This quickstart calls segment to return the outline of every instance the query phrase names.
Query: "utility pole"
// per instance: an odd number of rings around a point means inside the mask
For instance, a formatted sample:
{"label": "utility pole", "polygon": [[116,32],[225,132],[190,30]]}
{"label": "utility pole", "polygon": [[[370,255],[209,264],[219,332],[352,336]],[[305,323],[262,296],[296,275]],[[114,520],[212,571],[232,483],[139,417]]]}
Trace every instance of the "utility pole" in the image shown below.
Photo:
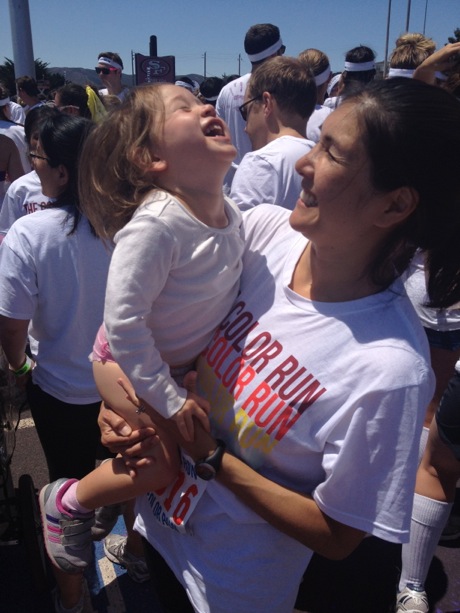
{"label": "utility pole", "polygon": [[241,54],[239,54],[238,57],[238,75],[241,76]]}
{"label": "utility pole", "polygon": [[387,21],[386,36],[385,51],[384,60],[383,77],[386,78],[387,74],[388,53],[389,47],[389,34],[390,28],[391,8],[392,0],[388,0],[388,12]]}
{"label": "utility pole", "polygon": [[28,0],[9,0],[9,6],[12,40],[15,75],[15,79],[24,76],[29,76],[36,79],[34,58],[32,44],[32,39],[29,6]]}
{"label": "utility pole", "polygon": [[204,58],[204,77],[205,79],[207,75],[206,74],[206,51],[205,51],[203,56]]}
{"label": "utility pole", "polygon": [[423,34],[425,35],[426,26],[427,10],[428,4],[428,0],[426,0],[425,5],[424,19],[423,30]]}
{"label": "utility pole", "polygon": [[406,32],[409,32],[410,12],[411,8],[411,0],[408,0],[407,8],[406,27]]}

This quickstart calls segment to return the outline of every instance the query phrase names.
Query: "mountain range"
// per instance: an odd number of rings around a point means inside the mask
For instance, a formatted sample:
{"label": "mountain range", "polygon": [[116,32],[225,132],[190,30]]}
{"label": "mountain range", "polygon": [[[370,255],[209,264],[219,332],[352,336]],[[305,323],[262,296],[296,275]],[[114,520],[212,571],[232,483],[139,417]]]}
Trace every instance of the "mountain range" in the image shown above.
{"label": "mountain range", "polygon": [[[78,84],[84,86],[90,84],[100,88],[102,85],[100,80],[94,69],[75,68],[67,67],[48,67],[49,73],[58,73],[63,75],[66,81]],[[122,85],[129,87],[135,85],[135,75],[122,74]],[[198,74],[188,74],[187,76],[199,83],[203,81],[203,76]]]}

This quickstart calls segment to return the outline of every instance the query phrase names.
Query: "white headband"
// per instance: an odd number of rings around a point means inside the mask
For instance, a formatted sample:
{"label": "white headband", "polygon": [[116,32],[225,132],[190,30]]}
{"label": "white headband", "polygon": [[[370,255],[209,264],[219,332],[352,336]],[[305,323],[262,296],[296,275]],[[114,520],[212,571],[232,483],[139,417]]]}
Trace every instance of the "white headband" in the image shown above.
{"label": "white headband", "polygon": [[448,76],[444,73],[437,71],[436,70],[435,75],[436,79],[443,81],[446,81],[448,78]]}
{"label": "white headband", "polygon": [[186,82],[180,80],[176,80],[178,81],[175,81],[175,85],[178,86],[185,88],[190,91],[193,92],[194,90],[193,86]]}
{"label": "white headband", "polygon": [[332,91],[335,86],[339,81],[341,78],[342,74],[340,72],[333,77],[332,78],[329,83],[327,89],[327,93],[330,97]]}
{"label": "white headband", "polygon": [[203,96],[206,101],[212,102],[217,101],[218,98],[217,94],[216,96],[212,96],[208,97],[209,96]]}
{"label": "white headband", "polygon": [[390,68],[388,74],[388,78],[395,77],[399,77],[412,78],[415,71],[415,69]]}
{"label": "white headband", "polygon": [[327,82],[329,78],[331,73],[331,69],[329,65],[323,72],[315,76],[314,79],[317,86],[320,86]]}
{"label": "white headband", "polygon": [[356,72],[367,71],[375,69],[375,62],[373,61],[364,62],[360,63],[348,62],[346,61],[344,66],[344,70],[348,72]]}
{"label": "white headband", "polygon": [[0,107],[5,106],[10,103],[10,99],[8,96],[7,98],[1,99],[0,102]]}
{"label": "white headband", "polygon": [[122,70],[123,70],[122,66],[118,63],[111,59],[104,56],[103,56],[98,59],[98,63],[110,66],[117,69]]}
{"label": "white headband", "polygon": [[279,51],[283,45],[283,43],[280,36],[278,41],[268,48],[258,53],[254,54],[247,54],[248,58],[252,63],[260,61],[269,57]]}

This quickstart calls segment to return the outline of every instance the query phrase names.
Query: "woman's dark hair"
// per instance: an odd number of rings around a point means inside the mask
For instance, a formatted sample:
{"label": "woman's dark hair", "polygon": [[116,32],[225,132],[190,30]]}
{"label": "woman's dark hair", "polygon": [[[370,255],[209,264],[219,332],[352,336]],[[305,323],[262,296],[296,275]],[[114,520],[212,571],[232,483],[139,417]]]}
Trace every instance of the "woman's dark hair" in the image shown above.
{"label": "woman's dark hair", "polygon": [[60,102],[61,107],[70,106],[74,106],[78,107],[80,117],[91,119],[91,113],[88,104],[88,95],[84,87],[75,83],[69,83],[57,89],[56,94],[59,94]]}
{"label": "woman's dark hair", "polygon": [[379,191],[387,192],[406,185],[418,193],[418,204],[415,210],[393,235],[374,267],[375,278],[387,283],[404,271],[417,248],[425,250],[427,257],[429,307],[444,308],[460,302],[460,102],[445,90],[412,79],[396,78],[374,81],[358,92],[345,97],[343,104],[352,101],[358,107],[358,116],[366,149],[371,161],[373,186]]}
{"label": "woman's dark hair", "polygon": [[50,166],[55,168],[62,164],[68,172],[68,181],[65,189],[53,204],[53,206],[70,206],[73,219],[73,225],[69,235],[76,231],[81,215],[78,190],[78,166],[81,149],[83,144],[94,125],[89,119],[58,113],[45,119],[41,124],[39,136],[43,151],[47,158]]}
{"label": "woman's dark hair", "polygon": [[[342,94],[346,92],[349,87],[354,87],[356,83],[368,83],[372,81],[376,74],[376,68],[368,70],[360,71],[350,71],[344,70],[342,74],[343,86]],[[376,56],[372,49],[364,45],[360,45],[348,51],[345,56],[345,62],[360,64],[374,61]]]}
{"label": "woman's dark hair", "polygon": [[54,107],[47,104],[35,107],[28,112],[25,119],[24,126],[25,137],[28,144],[30,145],[30,143],[33,133],[39,130],[41,122],[45,120],[47,117],[58,114],[60,112]]}

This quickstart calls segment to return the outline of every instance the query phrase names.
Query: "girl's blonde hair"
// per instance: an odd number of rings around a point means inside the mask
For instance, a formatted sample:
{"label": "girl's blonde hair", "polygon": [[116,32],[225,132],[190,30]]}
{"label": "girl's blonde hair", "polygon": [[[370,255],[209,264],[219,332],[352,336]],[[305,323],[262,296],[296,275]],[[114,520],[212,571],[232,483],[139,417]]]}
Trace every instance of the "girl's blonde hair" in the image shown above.
{"label": "girl's blonde hair", "polygon": [[79,188],[81,207],[99,236],[104,239],[111,239],[129,220],[148,192],[156,188],[154,174],[149,168],[155,158],[155,152],[158,148],[163,130],[165,111],[161,88],[165,84],[149,84],[134,88],[124,102],[110,113],[93,131],[85,143],[80,159]]}
{"label": "girl's blonde hair", "polygon": [[396,46],[390,57],[390,68],[414,69],[419,65],[436,50],[436,45],[433,40],[420,33],[405,33],[396,40]]}

